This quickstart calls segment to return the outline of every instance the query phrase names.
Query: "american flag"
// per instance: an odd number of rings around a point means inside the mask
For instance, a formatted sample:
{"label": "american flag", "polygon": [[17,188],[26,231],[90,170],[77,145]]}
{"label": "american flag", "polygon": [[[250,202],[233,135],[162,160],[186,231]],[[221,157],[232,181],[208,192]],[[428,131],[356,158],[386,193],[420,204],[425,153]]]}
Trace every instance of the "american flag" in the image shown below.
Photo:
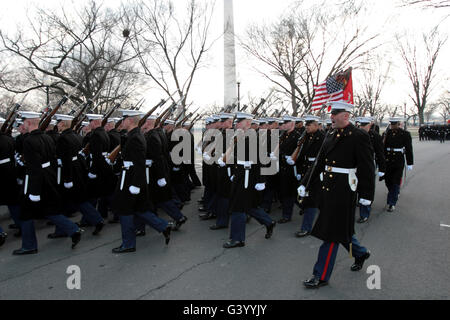
{"label": "american flag", "polygon": [[333,101],[342,101],[344,97],[344,88],[345,84],[343,82],[336,80],[337,76],[334,75],[327,78],[324,82],[314,86],[315,94],[314,98],[312,102],[312,110],[314,111],[320,109],[324,103],[327,103]]}

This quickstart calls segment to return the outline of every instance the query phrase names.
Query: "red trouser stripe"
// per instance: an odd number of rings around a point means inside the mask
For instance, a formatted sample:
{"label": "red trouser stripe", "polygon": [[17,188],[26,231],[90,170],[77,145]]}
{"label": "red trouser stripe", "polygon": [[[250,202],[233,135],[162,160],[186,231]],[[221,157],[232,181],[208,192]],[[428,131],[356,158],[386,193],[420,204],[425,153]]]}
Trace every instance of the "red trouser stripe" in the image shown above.
{"label": "red trouser stripe", "polygon": [[321,278],[322,282],[325,278],[331,257],[334,245],[334,243],[331,243],[330,248],[328,253],[326,262],[323,273]]}

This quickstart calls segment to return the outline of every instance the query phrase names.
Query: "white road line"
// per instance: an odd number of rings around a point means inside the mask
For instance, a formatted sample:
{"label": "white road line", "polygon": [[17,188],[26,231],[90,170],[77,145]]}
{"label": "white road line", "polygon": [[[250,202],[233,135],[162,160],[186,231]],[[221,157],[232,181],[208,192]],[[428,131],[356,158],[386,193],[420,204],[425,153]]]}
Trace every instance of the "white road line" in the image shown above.
{"label": "white road line", "polygon": [[440,224],[441,227],[445,227],[450,228],[450,225],[442,224]]}

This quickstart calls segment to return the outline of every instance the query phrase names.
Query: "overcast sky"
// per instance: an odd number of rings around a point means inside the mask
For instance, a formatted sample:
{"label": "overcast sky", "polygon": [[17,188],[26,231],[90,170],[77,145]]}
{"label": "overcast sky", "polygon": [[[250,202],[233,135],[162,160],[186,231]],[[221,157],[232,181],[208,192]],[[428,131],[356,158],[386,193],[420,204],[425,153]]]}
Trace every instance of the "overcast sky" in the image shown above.
{"label": "overcast sky", "polygon": [[[412,34],[418,34],[423,30],[428,30],[450,13],[450,9],[426,10],[415,7],[399,7],[399,2],[392,0],[364,1],[368,4],[369,9],[363,18],[370,23],[370,28],[374,33],[382,31],[384,40],[391,43],[386,44],[384,52],[386,59],[392,59],[394,63],[391,74],[392,79],[382,96],[382,100],[387,103],[400,104],[405,101],[411,104],[408,97],[410,87],[402,61],[392,52],[392,38],[395,32],[406,30]],[[214,103],[223,104],[223,42],[218,40],[209,55],[210,61],[208,68],[203,69],[198,75],[192,89],[191,98],[197,105],[204,106]],[[279,17],[295,0],[234,0],[235,31],[238,36],[242,35],[247,26],[251,23],[266,21],[270,22]],[[42,1],[20,0],[0,1],[0,23],[2,30],[14,31],[15,22],[26,20],[26,10],[37,4],[41,7],[55,8],[62,5],[71,6],[72,0],[48,0]],[[237,46],[237,70],[241,84],[241,93],[242,103],[246,102],[247,95],[258,96],[264,96],[272,85],[260,76],[251,68],[256,63],[251,63],[241,49]],[[434,92],[431,100],[438,98],[441,93],[450,88],[449,84],[450,58],[449,41],[440,55],[437,65],[437,70],[439,74],[439,83]],[[212,31],[213,36],[220,34],[223,28],[223,0],[216,0],[215,13]],[[450,26],[450,18],[443,21],[440,27],[440,33],[448,33]],[[119,6],[121,0],[109,0],[102,3],[109,7]],[[354,93],[357,93],[359,79],[357,73],[354,73]],[[149,100],[158,101],[161,96],[154,92],[149,95]],[[187,0],[174,0],[175,5],[179,4]],[[76,0],[77,5],[88,0]],[[334,10],[331,5],[334,1],[330,1],[330,10]],[[312,2],[305,0],[307,4]]]}

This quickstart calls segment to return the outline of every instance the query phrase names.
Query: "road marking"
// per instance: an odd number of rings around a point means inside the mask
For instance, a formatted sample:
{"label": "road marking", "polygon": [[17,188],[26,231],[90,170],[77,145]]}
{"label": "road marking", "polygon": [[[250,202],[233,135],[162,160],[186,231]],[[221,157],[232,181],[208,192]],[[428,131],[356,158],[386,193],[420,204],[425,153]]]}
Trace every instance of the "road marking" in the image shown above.
{"label": "road marking", "polygon": [[450,225],[442,224],[441,222],[440,227],[445,227],[450,228]]}

